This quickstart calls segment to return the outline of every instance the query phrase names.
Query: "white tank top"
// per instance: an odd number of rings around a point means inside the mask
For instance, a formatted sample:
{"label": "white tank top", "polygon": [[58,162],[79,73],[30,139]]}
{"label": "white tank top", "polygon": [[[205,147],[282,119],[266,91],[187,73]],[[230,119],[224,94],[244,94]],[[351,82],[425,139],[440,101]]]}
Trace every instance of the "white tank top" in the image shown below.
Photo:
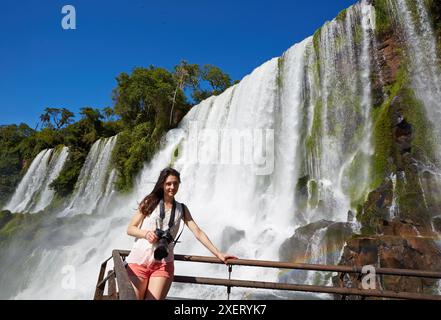
{"label": "white tank top", "polygon": [[[173,242],[169,244],[169,252],[168,256],[160,261],[154,259],[153,253],[156,248],[156,244],[152,244],[144,238],[137,238],[130,253],[126,258],[126,262],[147,266],[155,262],[161,262],[166,263],[174,261],[174,255],[173,250],[174,246]],[[149,230],[155,232],[157,225],[156,223],[161,221],[160,214],[159,203],[150,216],[146,217],[143,221],[140,229],[145,231]],[[175,241],[180,227],[180,223],[183,218],[183,205],[176,201],[176,206],[174,224],[169,231]],[[163,231],[167,230],[171,214],[171,209],[165,209],[165,217],[160,227]]]}

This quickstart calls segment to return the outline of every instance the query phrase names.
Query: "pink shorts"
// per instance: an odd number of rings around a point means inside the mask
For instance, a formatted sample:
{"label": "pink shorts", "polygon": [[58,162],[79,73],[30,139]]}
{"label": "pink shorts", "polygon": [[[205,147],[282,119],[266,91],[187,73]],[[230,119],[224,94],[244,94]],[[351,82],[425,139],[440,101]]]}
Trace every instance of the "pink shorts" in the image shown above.
{"label": "pink shorts", "polygon": [[168,279],[173,278],[174,270],[174,262],[165,263],[159,262],[149,265],[150,266],[129,263],[127,267],[127,271],[129,275],[135,276],[142,279],[147,279],[151,277],[163,277]]}

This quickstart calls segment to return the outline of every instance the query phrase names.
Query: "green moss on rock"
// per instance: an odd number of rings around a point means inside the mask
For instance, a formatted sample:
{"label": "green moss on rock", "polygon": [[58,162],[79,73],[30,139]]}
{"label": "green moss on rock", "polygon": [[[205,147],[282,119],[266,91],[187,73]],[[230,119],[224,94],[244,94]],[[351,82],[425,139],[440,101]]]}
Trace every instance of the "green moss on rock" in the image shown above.
{"label": "green moss on rock", "polygon": [[375,29],[376,35],[380,37],[390,33],[393,31],[392,26],[393,28],[393,24],[391,19],[391,15],[389,11],[388,4],[387,5],[388,0],[374,0],[374,4],[376,16],[376,31]]}

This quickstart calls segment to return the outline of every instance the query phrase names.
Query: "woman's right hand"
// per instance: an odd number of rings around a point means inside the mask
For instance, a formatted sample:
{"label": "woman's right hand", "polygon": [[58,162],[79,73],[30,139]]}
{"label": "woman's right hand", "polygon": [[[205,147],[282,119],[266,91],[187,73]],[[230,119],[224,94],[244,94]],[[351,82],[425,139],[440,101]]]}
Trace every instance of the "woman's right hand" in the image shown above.
{"label": "woman's right hand", "polygon": [[145,239],[151,243],[152,244],[156,243],[159,240],[155,233],[151,231],[147,231],[146,236],[145,234]]}

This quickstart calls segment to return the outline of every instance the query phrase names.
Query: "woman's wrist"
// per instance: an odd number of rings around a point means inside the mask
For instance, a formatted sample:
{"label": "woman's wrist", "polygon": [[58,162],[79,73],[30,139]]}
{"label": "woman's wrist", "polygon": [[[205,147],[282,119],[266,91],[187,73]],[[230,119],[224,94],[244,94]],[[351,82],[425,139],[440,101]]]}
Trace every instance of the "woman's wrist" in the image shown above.
{"label": "woman's wrist", "polygon": [[147,241],[147,237],[149,233],[148,229],[147,231],[143,237],[143,239],[146,239]]}

